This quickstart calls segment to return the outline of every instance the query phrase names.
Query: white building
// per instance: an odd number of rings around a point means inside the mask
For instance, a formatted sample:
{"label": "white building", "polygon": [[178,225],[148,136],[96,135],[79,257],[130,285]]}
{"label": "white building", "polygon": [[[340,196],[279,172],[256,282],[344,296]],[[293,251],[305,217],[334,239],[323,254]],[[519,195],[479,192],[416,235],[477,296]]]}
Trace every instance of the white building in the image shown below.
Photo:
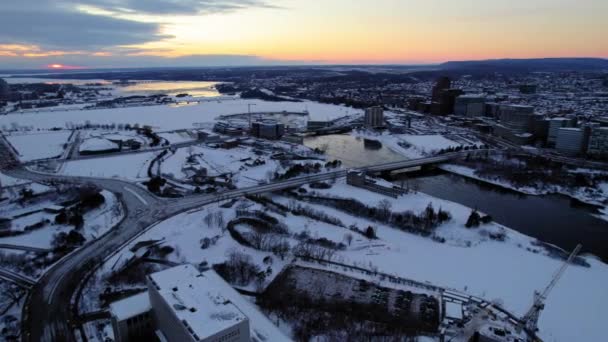
{"label": "white building", "polygon": [[147,279],[148,291],[124,299],[110,304],[110,310],[114,332],[114,340],[118,342],[150,340],[156,340],[172,342],[186,342],[190,341],[207,342],[249,342],[254,333],[260,340],[275,341],[290,341],[269,320],[211,269],[200,273],[193,265],[186,264],[148,275]]}
{"label": "white building", "polygon": [[153,309],[155,324],[159,331],[157,335],[167,341],[185,341],[250,342],[249,321],[246,315],[225,295],[226,289],[234,290],[214,272],[208,272],[200,273],[193,265],[183,265],[149,275],[147,280],[150,300]]}

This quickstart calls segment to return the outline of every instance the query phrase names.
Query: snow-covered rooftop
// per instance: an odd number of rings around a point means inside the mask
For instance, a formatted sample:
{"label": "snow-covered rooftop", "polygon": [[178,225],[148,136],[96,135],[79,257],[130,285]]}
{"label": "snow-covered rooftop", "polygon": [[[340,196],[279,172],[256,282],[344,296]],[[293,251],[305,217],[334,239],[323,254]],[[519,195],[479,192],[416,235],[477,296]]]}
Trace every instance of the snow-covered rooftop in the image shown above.
{"label": "snow-covered rooftop", "polygon": [[453,302],[446,302],[446,317],[460,320],[463,318],[462,309],[463,309],[462,304]]}
{"label": "snow-covered rooftop", "polygon": [[80,152],[87,151],[103,151],[117,149],[118,145],[111,141],[103,138],[94,137],[86,140],[81,144],[79,150]]}
{"label": "snow-covered rooftop", "polygon": [[232,288],[224,281],[215,275],[213,271],[201,273],[192,265],[186,264],[155,273],[149,276],[159,293],[173,311],[180,321],[187,322],[188,325],[199,338],[204,339],[211,336],[240,322],[248,319],[244,314],[230,299]]}
{"label": "snow-covered rooftop", "polygon": [[112,315],[116,317],[116,319],[120,321],[139,315],[148,311],[152,308],[151,307],[148,291],[143,292],[112,303],[110,306],[110,311]]}

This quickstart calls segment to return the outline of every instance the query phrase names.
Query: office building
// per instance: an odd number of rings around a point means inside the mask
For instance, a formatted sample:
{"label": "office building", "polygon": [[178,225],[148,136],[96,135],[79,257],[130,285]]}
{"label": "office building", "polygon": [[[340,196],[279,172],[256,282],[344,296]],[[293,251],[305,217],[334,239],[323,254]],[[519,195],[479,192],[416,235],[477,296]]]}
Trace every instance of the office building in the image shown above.
{"label": "office building", "polygon": [[514,105],[501,105],[499,108],[499,119],[502,125],[511,130],[516,134],[531,132],[533,128],[534,114],[534,108],[530,106]]}
{"label": "office building", "polygon": [[443,91],[451,88],[451,82],[450,78],[446,77],[440,77],[436,82],[432,90],[432,101],[435,102],[440,102],[441,100],[441,95]]}
{"label": "office building", "polygon": [[598,158],[604,158],[608,157],[608,127],[596,127],[591,129],[587,153],[591,156]]}
{"label": "office building", "polygon": [[8,100],[10,96],[10,88],[8,84],[5,80],[0,78],[0,100]]}
{"label": "office building", "polygon": [[285,133],[285,125],[272,120],[268,120],[264,121],[257,121],[252,123],[251,128],[251,135],[255,137],[263,139],[276,140],[281,138]]}
{"label": "office building", "polygon": [[583,128],[568,127],[558,128],[558,132],[556,142],[556,148],[559,152],[570,155],[578,155],[582,154],[586,152],[587,147],[585,143],[588,139],[586,136],[587,130]]}
{"label": "office building", "polygon": [[153,311],[155,324],[167,341],[215,341],[250,342],[249,320],[237,306],[231,302],[224,293],[233,290],[214,272],[209,271],[201,273],[191,265],[183,265],[152,274],[147,277],[149,297]]}
{"label": "office building", "polygon": [[271,335],[283,336],[259,313],[253,314],[255,310],[212,269],[201,273],[192,265],[185,264],[151,274],[147,276],[147,291],[110,304],[110,310],[115,341],[120,342],[149,340],[190,342],[250,342],[250,321],[244,310],[255,316],[261,328]]}
{"label": "office building", "polygon": [[454,114],[461,116],[470,117],[476,117],[483,116],[485,111],[485,99],[483,95],[466,94],[458,96],[455,100],[454,110]]}
{"label": "office building", "polygon": [[549,122],[549,127],[548,132],[547,143],[551,146],[555,146],[557,140],[559,129],[567,127],[572,127],[573,125],[571,119],[563,118],[552,118]]}
{"label": "office building", "polygon": [[364,118],[364,122],[365,126],[373,128],[381,128],[385,126],[384,117],[384,111],[382,107],[376,106],[378,107],[370,107],[365,110]]}

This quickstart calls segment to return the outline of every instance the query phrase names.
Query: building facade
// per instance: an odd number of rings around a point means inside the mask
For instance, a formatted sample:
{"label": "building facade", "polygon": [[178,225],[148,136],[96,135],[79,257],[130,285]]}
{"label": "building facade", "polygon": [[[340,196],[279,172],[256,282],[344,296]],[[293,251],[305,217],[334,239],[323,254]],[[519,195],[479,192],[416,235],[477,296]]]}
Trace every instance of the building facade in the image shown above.
{"label": "building facade", "polygon": [[458,96],[455,100],[454,110],[454,114],[461,116],[470,117],[476,117],[483,116],[485,111],[485,100],[484,96],[480,95],[472,95],[464,95]]}
{"label": "building facade", "polygon": [[239,301],[238,294],[221,277],[211,270],[200,273],[193,265],[185,264],[147,275],[147,291],[138,294],[113,303],[110,306],[115,342],[151,341],[172,342],[251,342],[249,319],[234,302]]}
{"label": "building facade", "polygon": [[572,120],[565,118],[554,118],[550,119],[547,139],[547,143],[552,146],[555,146],[557,140],[559,129],[567,127],[572,127]]}
{"label": "building facade", "polygon": [[587,140],[585,136],[586,134],[586,130],[582,128],[566,127],[562,127],[564,128],[559,128],[556,141],[556,148],[559,152],[570,155],[578,155],[586,152],[586,148],[585,141]]}
{"label": "building facade", "polygon": [[365,110],[364,118],[364,122],[365,126],[373,128],[380,128],[385,126],[384,117],[384,112],[383,108],[378,106],[379,107],[370,107]]}
{"label": "building facade", "polygon": [[587,153],[593,157],[604,158],[608,157],[608,127],[598,127],[591,130],[591,131]]}
{"label": "building facade", "polygon": [[513,131],[514,134],[527,133],[531,132],[533,130],[534,112],[534,108],[530,106],[512,105],[501,105],[499,109],[499,119],[502,125]]}

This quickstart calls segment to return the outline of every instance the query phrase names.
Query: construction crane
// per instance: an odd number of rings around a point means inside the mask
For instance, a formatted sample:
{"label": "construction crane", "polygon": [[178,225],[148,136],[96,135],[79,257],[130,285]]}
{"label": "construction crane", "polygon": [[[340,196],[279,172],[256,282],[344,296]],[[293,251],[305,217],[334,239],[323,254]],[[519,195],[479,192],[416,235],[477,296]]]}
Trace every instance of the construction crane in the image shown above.
{"label": "construction crane", "polygon": [[578,244],[569,256],[568,258],[554,274],[551,281],[544,290],[543,292],[535,291],[533,305],[523,317],[521,323],[528,332],[533,334],[538,331],[538,320],[541,312],[544,308],[546,299],[550,292],[555,286],[564,273],[568,266],[580,251],[582,245]]}

